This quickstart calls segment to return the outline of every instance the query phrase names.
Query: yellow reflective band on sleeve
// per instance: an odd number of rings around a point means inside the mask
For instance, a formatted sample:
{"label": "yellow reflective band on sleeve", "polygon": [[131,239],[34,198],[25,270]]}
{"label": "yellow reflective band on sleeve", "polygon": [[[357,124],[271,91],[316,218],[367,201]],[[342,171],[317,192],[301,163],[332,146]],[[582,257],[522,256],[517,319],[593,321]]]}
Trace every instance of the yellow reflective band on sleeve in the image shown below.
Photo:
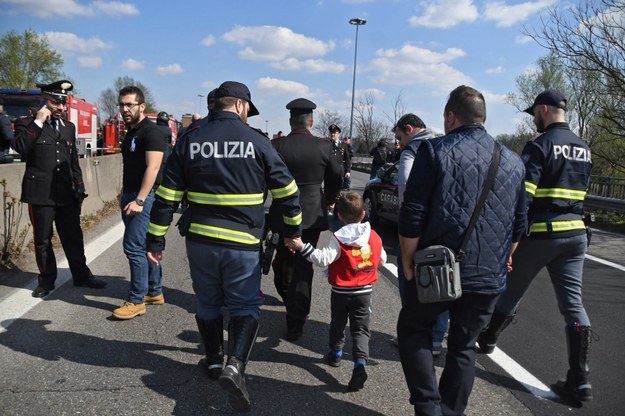
{"label": "yellow reflective band on sleeve", "polygon": [[535,191],[536,191],[537,185],[534,184],[528,181],[525,181],[525,191],[530,194],[533,195],[534,195]]}
{"label": "yellow reflective band on sleeve", "polygon": [[196,192],[188,192],[187,194],[189,202],[205,205],[233,206],[254,205],[259,205],[264,203],[263,197],[263,193],[251,194],[212,194]]}
{"label": "yellow reflective band on sleeve", "polygon": [[279,199],[284,198],[290,196],[294,194],[298,191],[298,188],[296,183],[294,179],[290,184],[282,188],[272,189],[270,189],[273,199]]}
{"label": "yellow reflective band on sleeve", "polygon": [[184,191],[179,191],[167,188],[161,185],[156,190],[155,194],[166,200],[176,202],[180,202],[184,194]]}
{"label": "yellow reflective band on sleeve", "polygon": [[293,217],[291,217],[283,216],[283,220],[284,224],[292,226],[297,226],[301,224],[302,220],[302,215],[300,212],[299,214]]}
{"label": "yellow reflective band on sleeve", "polygon": [[556,198],[578,200],[583,201],[586,195],[586,191],[561,188],[538,188],[535,193],[535,198]]}
{"label": "yellow reflective band on sleeve", "polygon": [[190,223],[189,232],[208,237],[250,245],[259,244],[260,240],[252,235],[250,234],[234,230],[194,223]]}
{"label": "yellow reflective band on sleeve", "polygon": [[169,226],[163,226],[150,222],[149,224],[148,233],[152,235],[160,237],[160,236],[164,236],[167,233]]}
{"label": "yellow reflective band on sleeve", "polygon": [[575,230],[587,228],[582,220],[571,220],[569,221],[555,221],[550,223],[544,222],[537,223],[533,223],[530,228],[531,233],[538,232],[536,233],[545,232],[558,232]]}

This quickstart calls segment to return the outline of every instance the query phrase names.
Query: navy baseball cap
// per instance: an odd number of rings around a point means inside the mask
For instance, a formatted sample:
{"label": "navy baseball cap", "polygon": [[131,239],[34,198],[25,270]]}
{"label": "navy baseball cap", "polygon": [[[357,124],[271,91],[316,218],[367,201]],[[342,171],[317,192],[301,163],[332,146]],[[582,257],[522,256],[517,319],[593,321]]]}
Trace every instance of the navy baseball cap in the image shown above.
{"label": "navy baseball cap", "polygon": [[251,117],[259,114],[259,112],[252,102],[251,99],[251,93],[246,85],[235,81],[226,81],[220,85],[215,93],[215,99],[226,97],[232,97],[242,99],[248,102],[250,107],[247,116]]}
{"label": "navy baseball cap", "polygon": [[544,91],[537,96],[532,106],[523,111],[531,115],[534,115],[534,107],[537,105],[547,105],[555,107],[562,109],[566,111],[567,109],[567,100],[565,96],[561,93],[555,90],[548,89]]}

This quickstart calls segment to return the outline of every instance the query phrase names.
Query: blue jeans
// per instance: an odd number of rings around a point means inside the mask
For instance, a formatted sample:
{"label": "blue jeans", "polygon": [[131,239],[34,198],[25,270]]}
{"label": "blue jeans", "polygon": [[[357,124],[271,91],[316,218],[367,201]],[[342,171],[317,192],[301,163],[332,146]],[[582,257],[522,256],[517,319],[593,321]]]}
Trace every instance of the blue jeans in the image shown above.
{"label": "blue jeans", "polygon": [[[433,349],[440,350],[444,336],[448,329],[449,323],[449,311],[445,309],[438,317],[432,331],[432,343]],[[402,307],[405,303],[405,291],[406,281],[403,269],[403,265],[401,256],[401,252],[397,257],[398,277],[398,285]]]}
{"label": "blue jeans", "polygon": [[149,262],[146,255],[146,236],[149,224],[151,207],[154,201],[154,192],[152,191],[145,200],[142,213],[140,215],[128,216],[124,214],[123,209],[126,205],[137,197],[137,193],[123,193],[120,202],[122,213],[121,213],[125,228],[123,239],[123,249],[129,261],[130,269],[130,290],[128,296],[128,301],[134,303],[143,303],[145,295],[155,296],[162,293],[162,270],[160,265],[156,266]]}
{"label": "blue jeans", "polygon": [[236,316],[251,316],[257,320],[260,316],[260,306],[262,305],[261,284],[260,255],[258,251],[241,250],[218,245],[195,241],[187,237],[186,242],[186,248],[194,291],[197,297],[197,317],[202,320],[212,320],[221,316],[221,306],[227,306],[231,317]]}
{"label": "blue jeans", "polygon": [[526,239],[521,241],[513,256],[513,270],[507,275],[507,289],[500,297],[495,309],[504,315],[513,315],[526,291],[535,277],[545,266],[548,270],[556,296],[559,309],[568,326],[578,323],[583,326],[590,326],[590,322],[582,302],[582,281],[583,267],[587,244],[586,234],[571,237],[555,239]]}

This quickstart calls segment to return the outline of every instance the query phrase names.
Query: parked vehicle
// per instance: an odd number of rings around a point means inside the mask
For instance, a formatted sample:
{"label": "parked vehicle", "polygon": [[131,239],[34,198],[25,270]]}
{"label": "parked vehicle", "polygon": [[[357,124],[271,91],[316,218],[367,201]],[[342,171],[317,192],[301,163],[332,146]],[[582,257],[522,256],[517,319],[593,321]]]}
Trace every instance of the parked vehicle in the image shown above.
{"label": "parked vehicle", "polygon": [[398,181],[398,162],[391,164],[386,164],[379,169],[375,178],[369,181],[364,189],[363,196],[365,207],[366,217],[370,222],[375,223],[382,219],[397,223],[399,212]]}

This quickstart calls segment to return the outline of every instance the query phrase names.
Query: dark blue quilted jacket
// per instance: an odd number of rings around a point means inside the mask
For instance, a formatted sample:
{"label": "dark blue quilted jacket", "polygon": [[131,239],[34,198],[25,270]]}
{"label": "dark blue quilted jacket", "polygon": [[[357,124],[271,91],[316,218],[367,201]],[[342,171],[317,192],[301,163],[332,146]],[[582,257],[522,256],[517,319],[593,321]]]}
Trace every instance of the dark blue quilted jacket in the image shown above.
{"label": "dark blue quilted jacket", "polygon": [[[411,238],[420,237],[419,248],[440,244],[457,251],[480,194],[492,159],[494,140],[481,125],[476,124],[461,127],[444,136],[424,142],[420,147],[407,183],[404,203],[400,210],[399,234]],[[461,266],[462,289],[466,292],[491,295],[501,293],[505,288],[507,264],[512,242],[519,241],[526,227],[524,182],[525,172],[520,157],[505,147],[501,145],[501,157],[494,183],[478,221],[465,250],[466,254]]]}

